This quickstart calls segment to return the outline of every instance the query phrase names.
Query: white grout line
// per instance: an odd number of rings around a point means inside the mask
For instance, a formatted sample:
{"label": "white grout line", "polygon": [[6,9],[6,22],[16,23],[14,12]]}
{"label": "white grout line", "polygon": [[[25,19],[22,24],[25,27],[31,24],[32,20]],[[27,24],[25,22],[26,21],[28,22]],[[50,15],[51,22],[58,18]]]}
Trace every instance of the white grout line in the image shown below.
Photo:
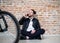
{"label": "white grout line", "polygon": [[16,38],[16,35],[13,35],[13,34],[9,32],[9,34],[15,38]]}
{"label": "white grout line", "polygon": [[14,35],[11,33],[7,31],[8,32],[2,32],[1,31],[0,36],[7,36],[5,35],[12,36],[14,38],[16,38],[16,35]]}

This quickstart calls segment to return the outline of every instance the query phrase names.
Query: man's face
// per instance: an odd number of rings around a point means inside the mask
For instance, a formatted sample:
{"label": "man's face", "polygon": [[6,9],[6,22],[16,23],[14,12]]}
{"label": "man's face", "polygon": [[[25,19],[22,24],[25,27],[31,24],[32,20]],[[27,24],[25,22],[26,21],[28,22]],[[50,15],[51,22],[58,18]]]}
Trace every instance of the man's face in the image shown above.
{"label": "man's face", "polygon": [[34,15],[32,10],[29,10],[28,12],[28,16],[31,17]]}

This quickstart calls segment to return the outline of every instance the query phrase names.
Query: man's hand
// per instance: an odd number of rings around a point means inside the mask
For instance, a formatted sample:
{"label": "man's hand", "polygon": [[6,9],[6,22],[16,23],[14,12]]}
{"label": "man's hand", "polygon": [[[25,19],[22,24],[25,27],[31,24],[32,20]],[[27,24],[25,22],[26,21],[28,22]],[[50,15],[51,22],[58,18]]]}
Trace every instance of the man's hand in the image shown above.
{"label": "man's hand", "polygon": [[32,29],[31,34],[34,34],[36,31],[37,30],[33,30]]}
{"label": "man's hand", "polygon": [[23,15],[25,18],[29,18],[26,13],[25,15]]}

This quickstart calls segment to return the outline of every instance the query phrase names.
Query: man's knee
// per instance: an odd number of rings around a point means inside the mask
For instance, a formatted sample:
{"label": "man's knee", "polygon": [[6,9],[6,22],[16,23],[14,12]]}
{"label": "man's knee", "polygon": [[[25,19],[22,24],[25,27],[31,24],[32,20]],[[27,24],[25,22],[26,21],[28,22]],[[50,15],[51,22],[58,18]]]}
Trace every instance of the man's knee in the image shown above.
{"label": "man's knee", "polygon": [[44,34],[45,32],[45,30],[43,29],[41,29],[41,34]]}

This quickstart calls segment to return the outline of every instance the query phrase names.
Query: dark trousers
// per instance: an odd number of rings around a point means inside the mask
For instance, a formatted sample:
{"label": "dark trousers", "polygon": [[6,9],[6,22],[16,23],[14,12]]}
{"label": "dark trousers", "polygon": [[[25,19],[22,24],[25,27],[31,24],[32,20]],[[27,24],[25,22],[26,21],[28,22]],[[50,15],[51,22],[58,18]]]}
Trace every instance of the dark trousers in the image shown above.
{"label": "dark trousers", "polygon": [[26,36],[29,36],[29,39],[41,39],[41,36],[39,35],[43,35],[45,32],[45,30],[43,29],[38,29],[40,30],[35,30],[37,31],[33,34],[32,35],[30,30],[30,32],[24,31],[26,32],[21,31],[22,36],[25,40]]}

